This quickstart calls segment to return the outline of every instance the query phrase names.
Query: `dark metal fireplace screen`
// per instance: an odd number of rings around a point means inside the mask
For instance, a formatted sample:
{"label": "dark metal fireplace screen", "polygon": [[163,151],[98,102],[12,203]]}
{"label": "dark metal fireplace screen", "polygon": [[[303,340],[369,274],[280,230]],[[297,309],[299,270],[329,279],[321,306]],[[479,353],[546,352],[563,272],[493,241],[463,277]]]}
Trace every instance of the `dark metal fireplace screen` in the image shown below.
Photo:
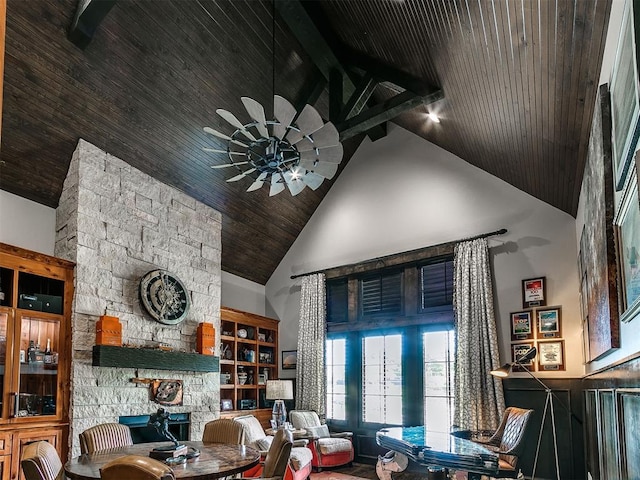
{"label": "dark metal fireplace screen", "polygon": [[[151,442],[166,441],[166,439],[159,435],[155,428],[147,425],[151,415],[139,415],[137,416],[119,416],[119,423],[129,426],[134,443],[146,443]],[[177,440],[189,440],[190,420],[190,413],[175,413],[170,415],[169,420],[169,431],[175,436]]]}

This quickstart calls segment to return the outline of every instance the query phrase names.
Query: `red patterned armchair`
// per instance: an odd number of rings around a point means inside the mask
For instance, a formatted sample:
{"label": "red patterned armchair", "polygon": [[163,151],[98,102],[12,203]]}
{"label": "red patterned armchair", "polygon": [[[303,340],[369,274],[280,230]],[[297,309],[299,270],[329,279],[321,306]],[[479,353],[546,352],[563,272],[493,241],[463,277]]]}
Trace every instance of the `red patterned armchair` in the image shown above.
{"label": "red patterned armchair", "polygon": [[290,412],[290,420],[294,427],[298,429],[306,429],[309,442],[309,447],[313,453],[312,465],[315,470],[320,471],[326,467],[333,467],[347,464],[351,465],[354,458],[354,451],[352,441],[353,432],[330,433],[327,424],[322,424],[316,412],[312,411],[298,410],[294,410]]}

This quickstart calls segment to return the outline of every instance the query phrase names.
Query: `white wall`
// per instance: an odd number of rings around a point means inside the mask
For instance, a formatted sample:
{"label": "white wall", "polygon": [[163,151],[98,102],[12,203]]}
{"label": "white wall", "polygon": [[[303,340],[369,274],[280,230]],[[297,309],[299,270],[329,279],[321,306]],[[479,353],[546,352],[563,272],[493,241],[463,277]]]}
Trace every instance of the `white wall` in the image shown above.
{"label": "white wall", "polygon": [[4,191],[0,190],[0,242],[20,247],[53,256],[55,240],[55,209],[34,202]]}
{"label": "white wall", "polygon": [[[503,362],[510,359],[509,312],[522,310],[521,280],[546,275],[549,305],[562,305],[563,334],[567,356],[567,372],[545,372],[541,376],[579,377],[584,373],[579,313],[576,257],[575,222],[572,217],[544,203],[395,125],[390,125],[389,135],[373,144],[367,140],[360,147],[266,284],[267,313],[280,319],[280,346],[282,350],[296,349],[299,311],[299,282],[290,280],[290,275],[351,263],[455,240],[506,227],[509,234],[491,239],[496,289],[496,316],[499,328]],[[452,128],[444,119],[438,128]]]}
{"label": "white wall", "polygon": [[228,307],[260,315],[265,316],[265,286],[259,284],[230,273],[222,272],[221,301],[222,306]]}

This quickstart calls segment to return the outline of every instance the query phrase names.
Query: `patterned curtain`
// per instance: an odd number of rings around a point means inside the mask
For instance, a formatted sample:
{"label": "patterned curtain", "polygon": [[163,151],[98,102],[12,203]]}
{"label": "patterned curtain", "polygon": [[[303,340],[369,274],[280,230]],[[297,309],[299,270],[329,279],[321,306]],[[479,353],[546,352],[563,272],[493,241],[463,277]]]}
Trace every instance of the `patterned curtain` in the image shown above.
{"label": "patterned curtain", "polygon": [[454,423],[463,429],[478,430],[497,428],[505,406],[502,385],[499,379],[490,375],[490,371],[500,367],[499,354],[493,305],[492,278],[490,270],[488,246],[485,238],[462,243],[456,245],[454,263],[454,304],[457,345],[455,360],[455,394]]}
{"label": "patterned curtain", "polygon": [[305,410],[314,410],[323,419],[326,411],[325,356],[326,324],[326,307],[325,278],[324,274],[312,274],[302,278],[299,331],[298,336],[297,364],[296,409]]}

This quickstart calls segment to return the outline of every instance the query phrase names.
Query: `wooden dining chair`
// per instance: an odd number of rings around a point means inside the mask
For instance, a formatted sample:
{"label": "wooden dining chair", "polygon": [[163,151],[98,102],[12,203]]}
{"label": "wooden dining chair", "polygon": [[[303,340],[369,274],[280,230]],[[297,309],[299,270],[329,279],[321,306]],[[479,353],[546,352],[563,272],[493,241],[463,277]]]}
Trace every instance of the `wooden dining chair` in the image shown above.
{"label": "wooden dining chair", "polygon": [[275,434],[265,458],[261,477],[272,479],[283,479],[288,465],[293,443],[292,433],[284,429],[280,429]]}
{"label": "wooden dining chair", "polygon": [[165,464],[157,460],[148,457],[136,455],[127,455],[116,459],[103,466],[100,470],[101,480],[175,480],[175,476],[173,470]]}
{"label": "wooden dining chair", "polygon": [[202,441],[205,443],[218,443],[235,444],[239,445],[244,443],[245,430],[244,425],[231,419],[225,419],[221,418],[208,422],[205,426]]}
{"label": "wooden dining chair", "polygon": [[81,454],[90,454],[100,450],[124,446],[129,446],[133,444],[130,428],[124,424],[116,423],[106,423],[93,426],[79,434]]}
{"label": "wooden dining chair", "polygon": [[63,480],[65,477],[62,463],[56,449],[49,443],[45,441],[40,441],[29,444],[25,447],[23,451],[21,462],[22,469],[26,480]]}

